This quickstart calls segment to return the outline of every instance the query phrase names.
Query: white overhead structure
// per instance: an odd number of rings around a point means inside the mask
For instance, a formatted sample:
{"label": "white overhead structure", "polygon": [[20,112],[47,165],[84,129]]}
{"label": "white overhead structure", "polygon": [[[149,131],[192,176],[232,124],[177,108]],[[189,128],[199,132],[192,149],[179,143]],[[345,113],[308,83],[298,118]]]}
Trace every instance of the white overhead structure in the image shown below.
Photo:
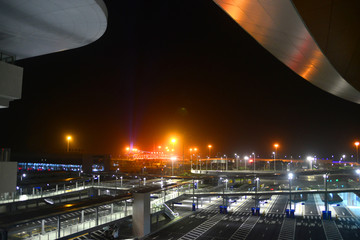
{"label": "white overhead structure", "polygon": [[52,53],[82,47],[95,41],[103,35],[107,27],[107,8],[102,0],[0,0],[0,91],[0,108],[8,107],[10,101],[21,98],[22,78],[22,68],[12,65],[13,61],[17,60]]}
{"label": "white overhead structure", "polygon": [[103,0],[4,0],[0,0],[0,51],[16,56],[16,60],[70,49],[77,48],[92,43],[101,37],[105,31],[107,26],[107,10]]}
{"label": "white overhead structure", "polygon": [[316,86],[334,95],[353,102],[360,104],[360,93],[344,79],[332,65],[323,53],[305,25],[291,0],[212,0],[227,13],[246,31],[267,50],[296,73]]}

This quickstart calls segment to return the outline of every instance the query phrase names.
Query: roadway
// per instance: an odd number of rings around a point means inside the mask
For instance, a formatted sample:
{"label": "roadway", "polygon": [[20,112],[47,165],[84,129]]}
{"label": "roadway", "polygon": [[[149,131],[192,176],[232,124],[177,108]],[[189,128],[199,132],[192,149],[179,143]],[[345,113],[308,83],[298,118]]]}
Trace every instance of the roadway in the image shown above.
{"label": "roadway", "polygon": [[[285,218],[284,210],[288,204],[288,200],[287,196],[275,195],[269,201],[261,204],[261,216],[251,216],[251,209],[254,205],[254,200],[250,197],[239,199],[236,204],[232,204],[228,214],[220,214],[217,206],[222,205],[222,200],[213,201],[211,205],[204,206],[204,208],[185,216],[168,227],[146,237],[147,240],[164,239],[198,239],[202,240],[209,239],[215,240],[236,239],[277,239],[290,231],[290,238],[297,239],[332,239],[332,237],[341,237],[344,239],[359,239],[360,233],[360,224],[358,220],[352,216],[345,206],[331,206],[331,210],[336,211],[336,213],[345,212],[344,217],[339,217],[336,221],[322,220],[317,210],[319,206],[314,197],[310,194],[308,200],[305,204],[304,216],[298,216],[294,219]],[[335,222],[330,230],[324,227]],[[285,225],[286,221],[290,221],[291,225]]]}

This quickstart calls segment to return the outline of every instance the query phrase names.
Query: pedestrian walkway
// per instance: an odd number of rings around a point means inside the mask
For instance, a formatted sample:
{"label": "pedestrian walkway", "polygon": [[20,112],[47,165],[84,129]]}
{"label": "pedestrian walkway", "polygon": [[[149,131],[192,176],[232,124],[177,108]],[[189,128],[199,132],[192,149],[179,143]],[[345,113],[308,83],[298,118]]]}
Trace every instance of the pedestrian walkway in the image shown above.
{"label": "pedestrian walkway", "polygon": [[201,224],[180,238],[178,239],[181,240],[193,240],[198,238],[214,226],[224,218],[224,215],[219,213],[218,214],[206,221]]}
{"label": "pedestrian walkway", "polygon": [[339,231],[337,226],[334,221],[328,220],[324,220],[322,221],[324,230],[327,240],[341,240],[343,239]]}
{"label": "pedestrian walkway", "polygon": [[292,218],[285,218],[282,225],[279,236],[278,240],[288,240],[292,239],[293,240],[295,237],[295,231],[296,223],[296,219]]}
{"label": "pedestrian walkway", "polygon": [[254,227],[258,221],[260,217],[258,216],[249,216],[245,221],[235,232],[231,237],[230,239],[233,240],[239,240],[246,239],[246,238]]}

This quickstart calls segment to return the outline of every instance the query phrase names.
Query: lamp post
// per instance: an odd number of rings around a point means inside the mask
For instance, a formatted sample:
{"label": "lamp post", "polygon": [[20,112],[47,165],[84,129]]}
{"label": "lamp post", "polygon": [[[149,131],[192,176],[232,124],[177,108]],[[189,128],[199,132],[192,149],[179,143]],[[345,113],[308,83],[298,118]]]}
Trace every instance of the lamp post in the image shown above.
{"label": "lamp post", "polygon": [[325,212],[329,211],[328,210],[328,206],[327,201],[328,203],[327,196],[328,198],[327,191],[327,181],[329,174],[330,173],[327,173],[323,175],[324,181],[325,197],[325,202],[324,200],[325,208]]}
{"label": "lamp post", "polygon": [[171,157],[170,159],[172,163],[172,176],[174,176],[174,162],[176,159],[176,157]]}
{"label": "lamp post", "polygon": [[258,199],[259,199],[257,195],[258,188],[259,186],[259,178],[257,178],[259,177],[255,178],[255,210],[258,206]]}
{"label": "lamp post", "polygon": [[[211,153],[211,151],[212,145],[208,145],[209,152],[208,159],[210,159]],[[206,162],[206,172],[207,170],[207,160]]]}
{"label": "lamp post", "polygon": [[289,173],[288,175],[289,183],[289,196],[290,210],[291,212],[291,181],[293,178],[293,173]]}
{"label": "lamp post", "polygon": [[172,150],[173,148],[172,152],[173,151],[175,150],[175,146],[176,140],[177,139],[173,138],[172,137],[171,142],[173,146]]}
{"label": "lamp post", "polygon": [[356,147],[357,159],[357,164],[359,161],[358,157],[359,158],[358,154],[358,150],[359,142],[358,141],[354,143],[355,147]]}
{"label": "lamp post", "polygon": [[310,164],[310,169],[311,171],[313,167],[312,166],[312,162],[314,159],[314,157],[308,156],[307,159],[308,162],[309,160]]}
{"label": "lamp post", "polygon": [[246,161],[250,158],[247,156],[244,157],[245,171],[246,169]]}
{"label": "lamp post", "polygon": [[71,142],[72,137],[71,136],[67,136],[66,140],[67,138],[67,152],[69,152],[70,140]]}
{"label": "lamp post", "polygon": [[255,157],[256,159],[255,154],[254,152],[252,153],[254,157],[254,175],[255,173],[255,166],[256,168],[255,161]]}
{"label": "lamp post", "polygon": [[192,153],[193,149],[191,148],[189,149],[190,153],[190,171],[192,171]]}
{"label": "lamp post", "polygon": [[356,172],[359,176],[359,183],[360,181],[360,169],[357,169]]}
{"label": "lamp post", "polygon": [[274,172],[276,172],[276,160],[277,150],[279,146],[279,144],[275,143],[274,145],[275,149],[274,160]]}

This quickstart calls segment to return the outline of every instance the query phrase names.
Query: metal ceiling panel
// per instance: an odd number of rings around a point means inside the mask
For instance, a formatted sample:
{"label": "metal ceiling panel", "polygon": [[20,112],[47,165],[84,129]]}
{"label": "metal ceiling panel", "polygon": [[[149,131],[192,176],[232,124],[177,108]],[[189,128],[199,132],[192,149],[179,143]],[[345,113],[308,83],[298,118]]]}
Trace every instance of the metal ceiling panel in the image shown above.
{"label": "metal ceiling panel", "polygon": [[259,43],[273,55],[297,74],[321,89],[341,98],[360,104],[360,93],[342,77],[325,56],[308,30],[296,9],[291,0],[212,0],[219,6]]}

